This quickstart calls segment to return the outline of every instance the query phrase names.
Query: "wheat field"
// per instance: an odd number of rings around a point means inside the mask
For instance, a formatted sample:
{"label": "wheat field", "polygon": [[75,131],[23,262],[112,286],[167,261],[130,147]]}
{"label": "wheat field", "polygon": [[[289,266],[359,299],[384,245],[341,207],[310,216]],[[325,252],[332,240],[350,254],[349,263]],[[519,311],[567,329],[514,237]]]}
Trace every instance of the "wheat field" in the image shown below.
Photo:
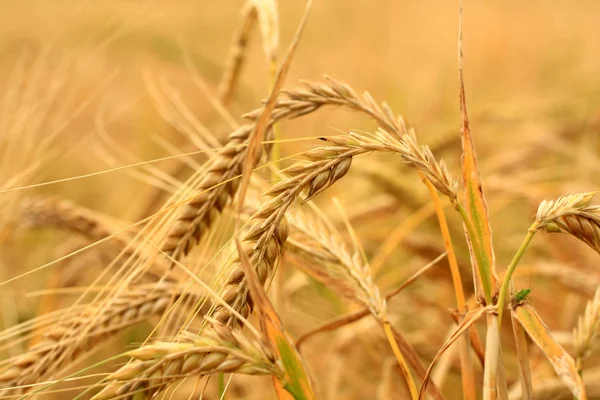
{"label": "wheat field", "polygon": [[25,1],[0,4],[0,399],[469,399],[600,399],[600,355],[597,351],[600,325],[600,202],[593,197],[600,188],[600,52],[600,4],[591,0],[546,2],[403,1],[279,2],[275,0],[199,1]]}

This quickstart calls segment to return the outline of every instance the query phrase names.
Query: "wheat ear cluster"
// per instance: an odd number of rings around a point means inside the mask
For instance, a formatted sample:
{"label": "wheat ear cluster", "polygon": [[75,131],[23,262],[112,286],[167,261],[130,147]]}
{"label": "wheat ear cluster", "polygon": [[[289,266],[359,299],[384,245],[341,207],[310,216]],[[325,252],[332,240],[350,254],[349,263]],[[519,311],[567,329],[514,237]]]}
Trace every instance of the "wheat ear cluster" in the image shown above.
{"label": "wheat ear cluster", "polygon": [[[284,214],[301,194],[307,200],[329,187],[346,175],[355,156],[376,151],[394,152],[409,156],[411,160],[419,158],[419,154],[410,153],[411,147],[393,137],[381,129],[374,134],[364,134],[352,133],[324,139],[330,146],[316,148],[304,154],[310,161],[297,162],[282,171],[288,178],[276,183],[266,194],[272,198],[264,203],[251,220],[250,227],[242,241],[242,249],[247,255],[256,271],[260,283],[264,285],[272,276],[281,254],[288,235],[288,225]],[[209,318],[234,329],[239,325],[237,313],[246,318],[253,308],[244,272],[238,255],[233,259],[228,277],[219,294],[220,299],[228,306],[218,302],[209,314]],[[153,386],[153,390],[160,390],[182,376],[175,376],[170,379],[162,378]],[[117,387],[121,387],[121,383],[107,383],[111,389],[108,393],[114,393]],[[419,165],[428,165],[436,160],[419,160]],[[126,393],[124,389],[118,393]],[[144,351],[145,345],[139,351]],[[127,366],[125,368],[136,368]]]}
{"label": "wheat ear cluster", "polygon": [[184,333],[178,336],[179,341],[154,343],[126,353],[135,360],[124,366],[107,378],[111,382],[103,390],[92,398],[96,400],[110,399],[144,389],[149,395],[174,380],[190,377],[197,377],[222,372],[226,373],[231,372],[255,375],[270,375],[281,378],[284,374],[281,365],[267,345],[258,340],[252,340],[242,335],[240,329],[232,329],[210,318],[211,326],[203,330],[201,336]]}
{"label": "wheat ear cluster", "polygon": [[[284,216],[297,197],[304,193],[307,201],[346,175],[355,156],[373,152],[392,152],[399,153],[405,161],[420,170],[426,171],[426,176],[431,176],[438,186],[447,190],[449,194],[456,196],[456,188],[445,168],[440,166],[433,156],[428,156],[423,147],[411,145],[417,141],[412,135],[402,135],[411,142],[398,140],[380,128],[373,134],[360,134],[352,132],[347,135],[323,138],[331,146],[316,148],[304,154],[312,161],[296,163],[282,171],[288,178],[274,185],[266,194],[273,197],[262,205],[253,218],[251,227],[242,241],[242,245],[257,272],[259,280],[263,285],[272,274],[280,255],[288,234],[288,226]],[[229,276],[220,294],[222,299],[245,318],[253,308],[249,298],[243,270],[238,259],[235,259]],[[217,305],[212,316],[223,323],[234,324],[237,318],[224,305]],[[446,173],[438,174],[441,169]]]}
{"label": "wheat ear cluster", "polygon": [[134,288],[125,292],[118,297],[106,300],[93,307],[86,307],[82,310],[70,315],[60,321],[45,332],[42,340],[31,347],[25,353],[6,360],[0,372],[0,387],[9,388],[38,382],[50,376],[54,376],[61,370],[103,342],[133,325],[144,321],[153,316],[160,316],[172,301],[183,295],[192,297],[191,293],[184,293],[181,288],[165,283],[152,288]]}
{"label": "wheat ear cluster", "polygon": [[[213,160],[208,161],[206,174],[196,188],[198,194],[189,202],[185,204],[177,220],[171,228],[162,250],[175,260],[187,255],[194,245],[203,237],[222,211],[231,201],[238,190],[239,182],[236,178],[241,174],[243,165],[246,158],[249,138],[264,108],[260,108],[245,115],[252,123],[240,127],[229,136],[229,140],[225,148],[221,149]],[[278,99],[269,124],[270,127],[276,122],[285,118],[294,118],[311,113],[326,105],[343,106],[365,113],[375,119],[379,125],[396,136],[402,134],[405,130],[403,126],[393,115],[390,109],[386,105],[378,106],[369,94],[357,95],[351,87],[344,83],[329,78],[327,84],[305,83],[305,88],[301,89],[284,91],[283,98]],[[429,158],[433,159],[427,147],[412,149],[422,153],[419,158],[427,163]],[[433,165],[441,173],[447,175],[445,164]],[[256,163],[261,156],[258,150]]]}
{"label": "wheat ear cluster", "polygon": [[[311,150],[308,157],[315,161],[296,163],[283,171],[289,178],[278,183],[267,193],[274,197],[262,205],[251,221],[251,226],[242,240],[242,248],[246,253],[256,271],[258,279],[263,286],[272,274],[281,255],[283,247],[288,235],[288,226],[284,214],[301,192],[307,192],[307,198],[314,196],[317,192],[333,184],[348,172],[353,156],[368,151],[355,146],[328,147]],[[244,317],[248,316],[253,308],[243,268],[238,254],[233,260],[227,280],[218,296],[227,306],[217,303],[208,315],[210,319],[231,329],[237,329],[240,320],[231,312],[232,309]],[[126,393],[130,390],[134,390],[133,383],[111,382],[104,390],[111,395],[117,393]],[[174,376],[167,380],[164,376],[153,385],[153,390],[160,390],[182,376]],[[144,353],[146,346],[141,346],[140,352]],[[127,365],[123,369],[137,368]],[[350,142],[357,144],[356,140],[350,139]]]}

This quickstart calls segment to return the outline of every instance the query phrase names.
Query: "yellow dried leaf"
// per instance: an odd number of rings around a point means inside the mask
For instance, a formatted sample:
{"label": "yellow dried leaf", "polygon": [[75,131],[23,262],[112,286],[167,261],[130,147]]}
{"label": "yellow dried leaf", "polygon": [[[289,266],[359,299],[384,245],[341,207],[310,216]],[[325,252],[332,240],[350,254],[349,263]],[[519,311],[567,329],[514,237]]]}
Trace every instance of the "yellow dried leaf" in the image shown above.
{"label": "yellow dried leaf", "polygon": [[557,341],[553,338],[548,329],[532,306],[526,303],[521,303],[512,310],[513,315],[523,327],[529,336],[544,353],[559,376],[568,387],[575,397],[580,400],[586,400],[587,398],[583,381],[578,373],[573,359]]}

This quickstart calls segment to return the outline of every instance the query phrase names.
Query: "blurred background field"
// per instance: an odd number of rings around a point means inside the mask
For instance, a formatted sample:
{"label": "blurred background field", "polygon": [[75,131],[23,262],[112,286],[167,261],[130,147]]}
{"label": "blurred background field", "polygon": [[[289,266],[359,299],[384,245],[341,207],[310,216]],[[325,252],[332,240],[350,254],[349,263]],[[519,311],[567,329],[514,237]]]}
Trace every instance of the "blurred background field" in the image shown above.
{"label": "blurred background field", "polygon": [[[0,188],[5,189],[96,172],[119,166],[195,150],[187,137],[168,121],[173,112],[160,99],[178,99],[221,143],[232,130],[210,104],[198,83],[200,79],[214,92],[222,75],[233,34],[239,26],[241,1],[72,1],[25,0],[0,2]],[[498,2],[465,1],[464,23],[465,77],[467,100],[494,232],[498,269],[501,274],[521,241],[539,202],[568,192],[594,190],[600,187],[600,23],[599,1],[512,1]],[[460,150],[457,78],[457,1],[321,1],[316,0],[285,86],[296,86],[300,79],[319,80],[326,74],[341,79],[360,92],[367,89],[378,102],[384,101],[414,127],[420,139],[447,161],[455,178],[460,176]],[[78,180],[0,195],[0,281],[43,265],[64,254],[68,234],[57,235],[48,229],[29,232],[17,217],[22,198],[37,195],[61,196],[126,223],[138,220],[156,186],[132,176],[132,168]],[[377,155],[358,161],[351,174],[316,202],[333,211],[331,196],[337,196],[350,215],[360,215],[353,223],[369,258],[376,256],[392,231],[426,207],[427,193],[414,174],[392,157]],[[532,302],[552,331],[567,338],[581,310],[600,282],[597,255],[571,237],[539,235],[519,268],[517,287],[533,286]],[[310,372],[321,377],[315,387],[323,399],[385,398],[381,383],[386,374],[385,343],[374,325],[365,321],[333,334],[323,335],[305,345]],[[429,361],[453,325],[447,309],[455,307],[448,271],[439,266],[391,303],[397,325]],[[422,223],[405,229],[405,239],[393,248],[375,277],[384,294],[420,266],[433,259],[443,244],[431,209]],[[282,317],[293,336],[351,308],[320,286],[309,285],[286,267],[288,307]],[[43,295],[21,296],[50,286],[58,265],[0,287],[5,328],[44,312]],[[229,110],[234,119],[259,106],[268,93],[269,75],[258,32],[253,32],[240,83]],[[283,138],[316,137],[353,129],[375,130],[373,122],[357,114],[332,109],[280,124]],[[281,57],[294,33],[304,7],[304,2],[279,2]],[[467,291],[473,293],[467,254],[458,219],[450,215]],[[149,328],[142,325],[95,356],[99,360],[144,337]],[[315,141],[283,143],[283,156],[291,156],[314,145]],[[359,217],[370,203],[383,199],[392,205],[379,213]],[[449,399],[455,398],[460,375],[452,369],[445,387]],[[230,398],[264,398],[240,383]],[[94,258],[84,275],[102,269],[102,261]],[[176,160],[154,163],[163,171],[172,171]],[[539,357],[539,375],[552,376],[551,370]],[[68,281],[74,272],[66,268],[59,280]],[[69,299],[53,300],[65,306]],[[509,370],[515,361],[507,356]],[[41,153],[35,147],[44,142]]]}

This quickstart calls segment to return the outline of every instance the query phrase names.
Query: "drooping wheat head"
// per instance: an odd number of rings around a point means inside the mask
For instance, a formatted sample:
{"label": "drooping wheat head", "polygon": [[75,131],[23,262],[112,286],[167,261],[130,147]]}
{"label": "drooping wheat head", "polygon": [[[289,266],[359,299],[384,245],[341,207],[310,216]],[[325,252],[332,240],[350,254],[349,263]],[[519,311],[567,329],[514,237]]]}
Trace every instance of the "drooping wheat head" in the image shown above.
{"label": "drooping wheat head", "polygon": [[215,320],[210,319],[211,326],[204,329],[201,336],[185,332],[178,336],[175,341],[166,341],[149,344],[125,354],[135,359],[107,377],[110,383],[92,399],[99,400],[110,399],[140,390],[144,390],[150,395],[172,381],[190,377],[199,377],[220,372],[256,375],[271,375],[277,377],[283,377],[282,366],[268,346],[262,341],[245,337],[240,330],[231,328]]}

